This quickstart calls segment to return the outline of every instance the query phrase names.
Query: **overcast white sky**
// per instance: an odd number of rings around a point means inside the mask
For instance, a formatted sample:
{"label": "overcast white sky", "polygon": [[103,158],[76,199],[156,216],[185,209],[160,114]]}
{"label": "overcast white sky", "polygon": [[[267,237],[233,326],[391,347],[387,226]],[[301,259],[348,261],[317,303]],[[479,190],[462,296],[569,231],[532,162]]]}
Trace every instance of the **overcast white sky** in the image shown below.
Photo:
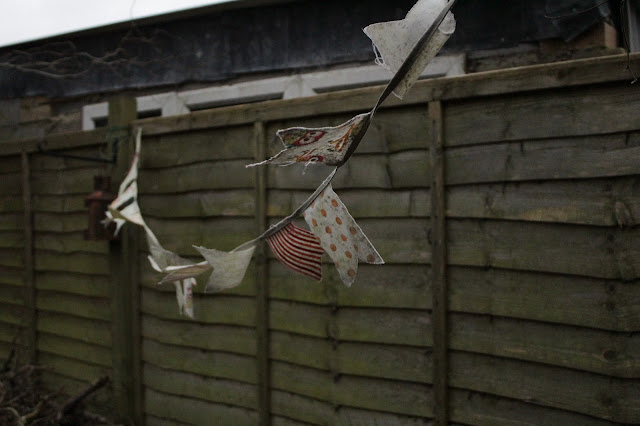
{"label": "overcast white sky", "polygon": [[0,0],[0,46],[4,46],[51,36],[128,20],[132,18],[138,18],[207,5],[226,2],[231,0]]}

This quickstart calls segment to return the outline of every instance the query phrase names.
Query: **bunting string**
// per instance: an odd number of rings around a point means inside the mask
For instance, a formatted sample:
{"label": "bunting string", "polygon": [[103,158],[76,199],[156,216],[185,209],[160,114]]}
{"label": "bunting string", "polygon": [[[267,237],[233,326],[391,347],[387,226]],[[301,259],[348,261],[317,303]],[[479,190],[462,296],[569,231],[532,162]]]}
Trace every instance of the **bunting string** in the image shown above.
{"label": "bunting string", "polygon": [[[333,262],[344,285],[351,286],[355,280],[359,262],[380,265],[384,261],[332,188],[331,182],[338,169],[346,163],[362,141],[377,110],[391,93],[402,99],[422,72],[455,30],[455,19],[450,11],[457,0],[418,0],[405,19],[368,25],[363,31],[372,40],[377,63],[394,73],[371,111],[357,115],[339,126],[315,128],[295,127],[279,130],[276,134],[283,144],[283,149],[271,158],[245,167],[252,167],[268,165],[321,164],[335,167],[309,198],[293,212],[256,238],[240,245],[230,252],[194,246],[205,260],[195,263],[183,258],[163,247],[144,221],[138,202],[137,180],[141,145],[141,128],[136,133],[136,148],[131,166],[119,189],[118,196],[107,209],[105,223],[116,222],[118,232],[125,222],[130,222],[144,228],[149,249],[149,262],[154,269],[164,275],[158,284],[174,283],[179,312],[194,319],[193,288],[196,284],[195,277],[210,271],[204,292],[217,292],[237,286],[242,282],[257,245],[266,242],[278,260],[293,271],[319,281],[322,277],[321,259],[325,251]],[[302,215],[310,230],[297,226],[292,222]]]}

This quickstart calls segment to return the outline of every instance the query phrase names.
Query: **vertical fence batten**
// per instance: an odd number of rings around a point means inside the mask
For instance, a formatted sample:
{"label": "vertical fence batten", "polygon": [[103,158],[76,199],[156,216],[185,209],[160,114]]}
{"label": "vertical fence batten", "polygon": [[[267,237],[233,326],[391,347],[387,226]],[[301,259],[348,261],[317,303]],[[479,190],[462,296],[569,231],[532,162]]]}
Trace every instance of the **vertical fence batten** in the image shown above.
{"label": "vertical fence batten", "polygon": [[[110,241],[109,260],[111,282],[112,344],[112,355],[114,404],[120,420],[130,423],[141,421],[141,413],[136,413],[136,409],[141,410],[140,393],[135,389],[140,382],[139,355],[140,335],[139,331],[140,323],[138,316],[139,295],[137,273],[138,228],[126,226],[121,229],[121,241]],[[123,179],[129,166],[134,151],[128,128],[129,123],[137,117],[136,98],[120,97],[109,102],[109,125],[116,129],[112,136],[119,139],[117,163],[112,170],[114,187]]]}
{"label": "vertical fence batten", "polygon": [[443,115],[441,101],[431,101],[428,106],[431,133],[430,150],[430,155],[432,175],[431,182],[431,236],[432,258],[432,312],[433,354],[434,412],[435,424],[440,426],[448,424],[448,347],[447,296],[447,270],[446,221],[444,159]]}
{"label": "vertical fence batten", "polygon": [[24,150],[21,155],[22,185],[22,191],[24,230],[24,286],[23,286],[25,310],[25,337],[26,363],[35,364],[37,360],[37,326],[36,295],[34,261],[32,195],[31,184],[30,155]]}
{"label": "vertical fence batten", "polygon": [[[258,412],[260,424],[266,426],[270,424],[270,380],[269,341],[269,299],[268,264],[264,244],[259,244],[256,250],[256,331],[258,386]],[[266,230],[267,222],[267,167],[255,167],[256,176],[255,207],[256,232],[259,236]],[[255,157],[256,162],[262,161],[266,156],[266,143],[264,122],[254,122],[254,129]]]}

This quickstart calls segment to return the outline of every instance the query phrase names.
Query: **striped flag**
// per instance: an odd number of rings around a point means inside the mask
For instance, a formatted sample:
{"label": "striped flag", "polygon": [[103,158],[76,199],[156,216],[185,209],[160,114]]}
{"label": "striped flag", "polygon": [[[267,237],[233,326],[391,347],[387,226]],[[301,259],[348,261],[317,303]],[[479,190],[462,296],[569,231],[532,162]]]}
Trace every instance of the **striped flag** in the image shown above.
{"label": "striped flag", "polygon": [[292,223],[289,224],[276,233],[267,238],[267,242],[274,254],[282,263],[295,271],[308,276],[316,280],[320,281],[322,277],[321,258],[324,251],[320,245],[318,238],[312,233],[304,229],[297,227]]}

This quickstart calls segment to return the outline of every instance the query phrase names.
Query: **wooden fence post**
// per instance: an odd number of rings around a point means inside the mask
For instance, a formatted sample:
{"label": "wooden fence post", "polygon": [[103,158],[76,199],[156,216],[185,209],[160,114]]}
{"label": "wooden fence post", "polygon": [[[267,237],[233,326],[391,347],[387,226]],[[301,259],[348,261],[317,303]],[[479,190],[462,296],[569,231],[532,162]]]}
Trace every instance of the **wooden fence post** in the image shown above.
{"label": "wooden fence post", "polygon": [[33,230],[33,220],[32,207],[30,157],[26,151],[22,151],[21,156],[22,180],[23,209],[24,215],[24,280],[23,289],[25,312],[25,320],[24,340],[26,352],[25,362],[31,364],[35,364],[37,356],[37,325],[36,296],[34,263]]}
{"label": "wooden fence post", "polygon": [[447,282],[446,212],[444,162],[444,140],[442,106],[440,101],[431,101],[428,106],[431,133],[430,154],[432,174],[431,185],[431,237],[432,259],[432,319],[433,341],[433,371],[434,411],[435,425],[443,426],[448,424],[448,359]]}
{"label": "wooden fence post", "polygon": [[[139,230],[136,226],[126,225],[121,230],[121,240],[110,242],[111,303],[112,319],[112,374],[114,407],[118,420],[130,424],[142,424],[142,416],[140,356],[139,282],[138,277],[138,238]],[[118,141],[118,153],[117,162],[112,171],[112,181],[115,189],[126,174],[134,153],[134,142],[130,136],[129,124],[137,118],[137,107],[135,98],[119,97],[109,102],[108,126],[112,129],[108,136]]]}
{"label": "wooden fence post", "polygon": [[[268,263],[264,244],[260,244],[256,249],[256,283],[257,287],[256,300],[257,367],[258,375],[258,404],[259,424],[265,426],[270,425],[270,391],[269,330],[269,298]],[[255,167],[256,177],[256,192],[255,197],[256,203],[255,207],[256,215],[256,234],[261,234],[266,230],[267,222],[266,189],[267,167]],[[266,157],[266,144],[264,122],[254,122],[255,159],[259,162]]]}

